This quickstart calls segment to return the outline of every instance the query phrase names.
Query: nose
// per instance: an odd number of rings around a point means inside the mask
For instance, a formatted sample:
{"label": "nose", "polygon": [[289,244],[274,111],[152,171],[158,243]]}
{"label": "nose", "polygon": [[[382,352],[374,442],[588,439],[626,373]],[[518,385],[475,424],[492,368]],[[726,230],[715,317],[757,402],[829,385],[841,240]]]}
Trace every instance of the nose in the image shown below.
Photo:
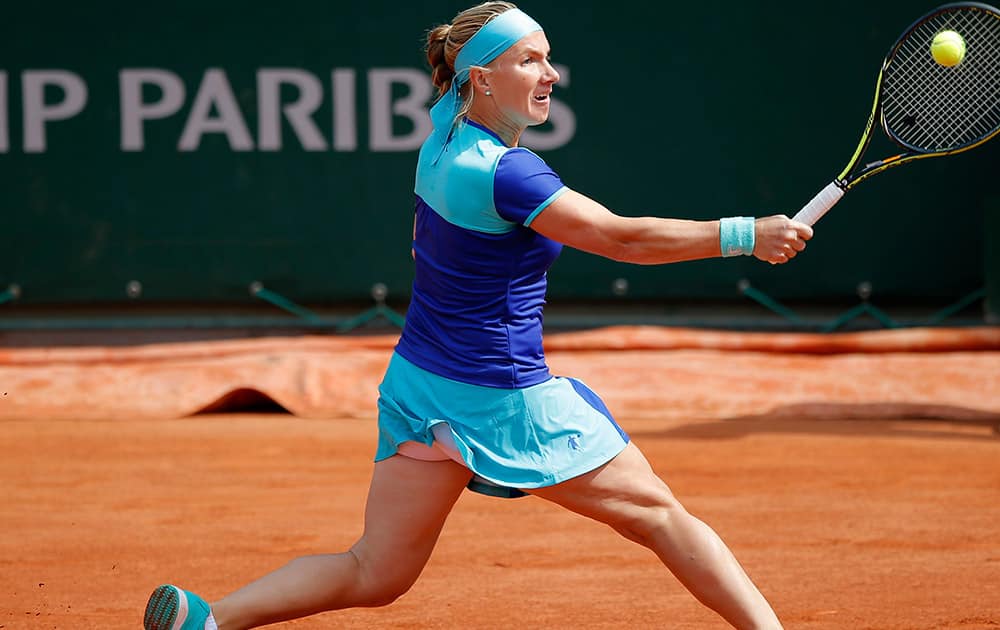
{"label": "nose", "polygon": [[547,59],[545,62],[545,71],[543,79],[545,81],[548,83],[553,84],[557,83],[560,79],[560,74],[550,62]]}

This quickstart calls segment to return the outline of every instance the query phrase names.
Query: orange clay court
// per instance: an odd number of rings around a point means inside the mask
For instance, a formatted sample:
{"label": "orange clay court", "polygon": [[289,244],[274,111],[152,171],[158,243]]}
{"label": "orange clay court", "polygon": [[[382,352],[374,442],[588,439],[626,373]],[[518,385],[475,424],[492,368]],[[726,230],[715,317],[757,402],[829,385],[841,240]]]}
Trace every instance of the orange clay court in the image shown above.
{"label": "orange clay court", "polygon": [[[1000,623],[1000,328],[916,329],[834,334],[746,333],[631,327],[549,335],[545,346],[553,372],[577,376],[594,387],[684,504],[721,533],[790,629],[992,629]],[[174,582],[214,599],[299,555],[344,550],[359,535],[375,440],[375,389],[396,336],[359,337],[314,336],[132,346],[7,349],[0,351],[0,483],[0,629],[138,629],[148,592],[161,582]],[[407,595],[384,609],[338,611],[287,624],[295,628],[568,628],[727,628],[691,597],[648,551],[597,525],[533,497],[505,500],[464,493],[423,576]],[[251,412],[247,405],[269,399],[276,404]]]}

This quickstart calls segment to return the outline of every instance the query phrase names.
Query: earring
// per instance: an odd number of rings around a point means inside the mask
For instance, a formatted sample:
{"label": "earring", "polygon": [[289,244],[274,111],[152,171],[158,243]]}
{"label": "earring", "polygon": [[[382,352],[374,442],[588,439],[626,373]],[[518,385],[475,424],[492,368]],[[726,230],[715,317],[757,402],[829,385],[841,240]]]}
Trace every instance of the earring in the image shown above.
{"label": "earring", "polygon": [[485,90],[485,95],[488,96],[492,95],[491,94],[491,91],[488,89]]}

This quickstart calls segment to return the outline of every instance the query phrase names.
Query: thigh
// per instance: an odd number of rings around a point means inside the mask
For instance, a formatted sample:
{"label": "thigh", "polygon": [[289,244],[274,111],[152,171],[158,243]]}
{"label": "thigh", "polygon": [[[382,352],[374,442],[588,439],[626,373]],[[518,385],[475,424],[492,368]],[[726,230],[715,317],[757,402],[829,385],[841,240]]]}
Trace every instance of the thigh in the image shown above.
{"label": "thigh", "polygon": [[642,512],[651,508],[679,507],[668,486],[657,476],[640,450],[631,441],[623,451],[608,463],[590,472],[555,485],[529,490],[531,494],[553,502],[580,514],[615,527],[642,518]]}
{"label": "thigh", "polygon": [[375,464],[364,516],[364,533],[352,550],[359,559],[363,571],[382,583],[413,583],[430,556],[447,516],[471,477],[471,471],[451,460],[427,461],[396,455]]}

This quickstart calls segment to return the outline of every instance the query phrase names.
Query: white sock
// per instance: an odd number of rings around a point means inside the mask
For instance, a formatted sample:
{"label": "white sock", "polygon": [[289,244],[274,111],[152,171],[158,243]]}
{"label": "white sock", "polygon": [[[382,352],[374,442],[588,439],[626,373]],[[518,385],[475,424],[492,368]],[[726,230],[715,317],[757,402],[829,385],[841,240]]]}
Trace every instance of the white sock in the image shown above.
{"label": "white sock", "polygon": [[210,613],[205,622],[204,630],[218,630],[218,627],[213,615]]}

